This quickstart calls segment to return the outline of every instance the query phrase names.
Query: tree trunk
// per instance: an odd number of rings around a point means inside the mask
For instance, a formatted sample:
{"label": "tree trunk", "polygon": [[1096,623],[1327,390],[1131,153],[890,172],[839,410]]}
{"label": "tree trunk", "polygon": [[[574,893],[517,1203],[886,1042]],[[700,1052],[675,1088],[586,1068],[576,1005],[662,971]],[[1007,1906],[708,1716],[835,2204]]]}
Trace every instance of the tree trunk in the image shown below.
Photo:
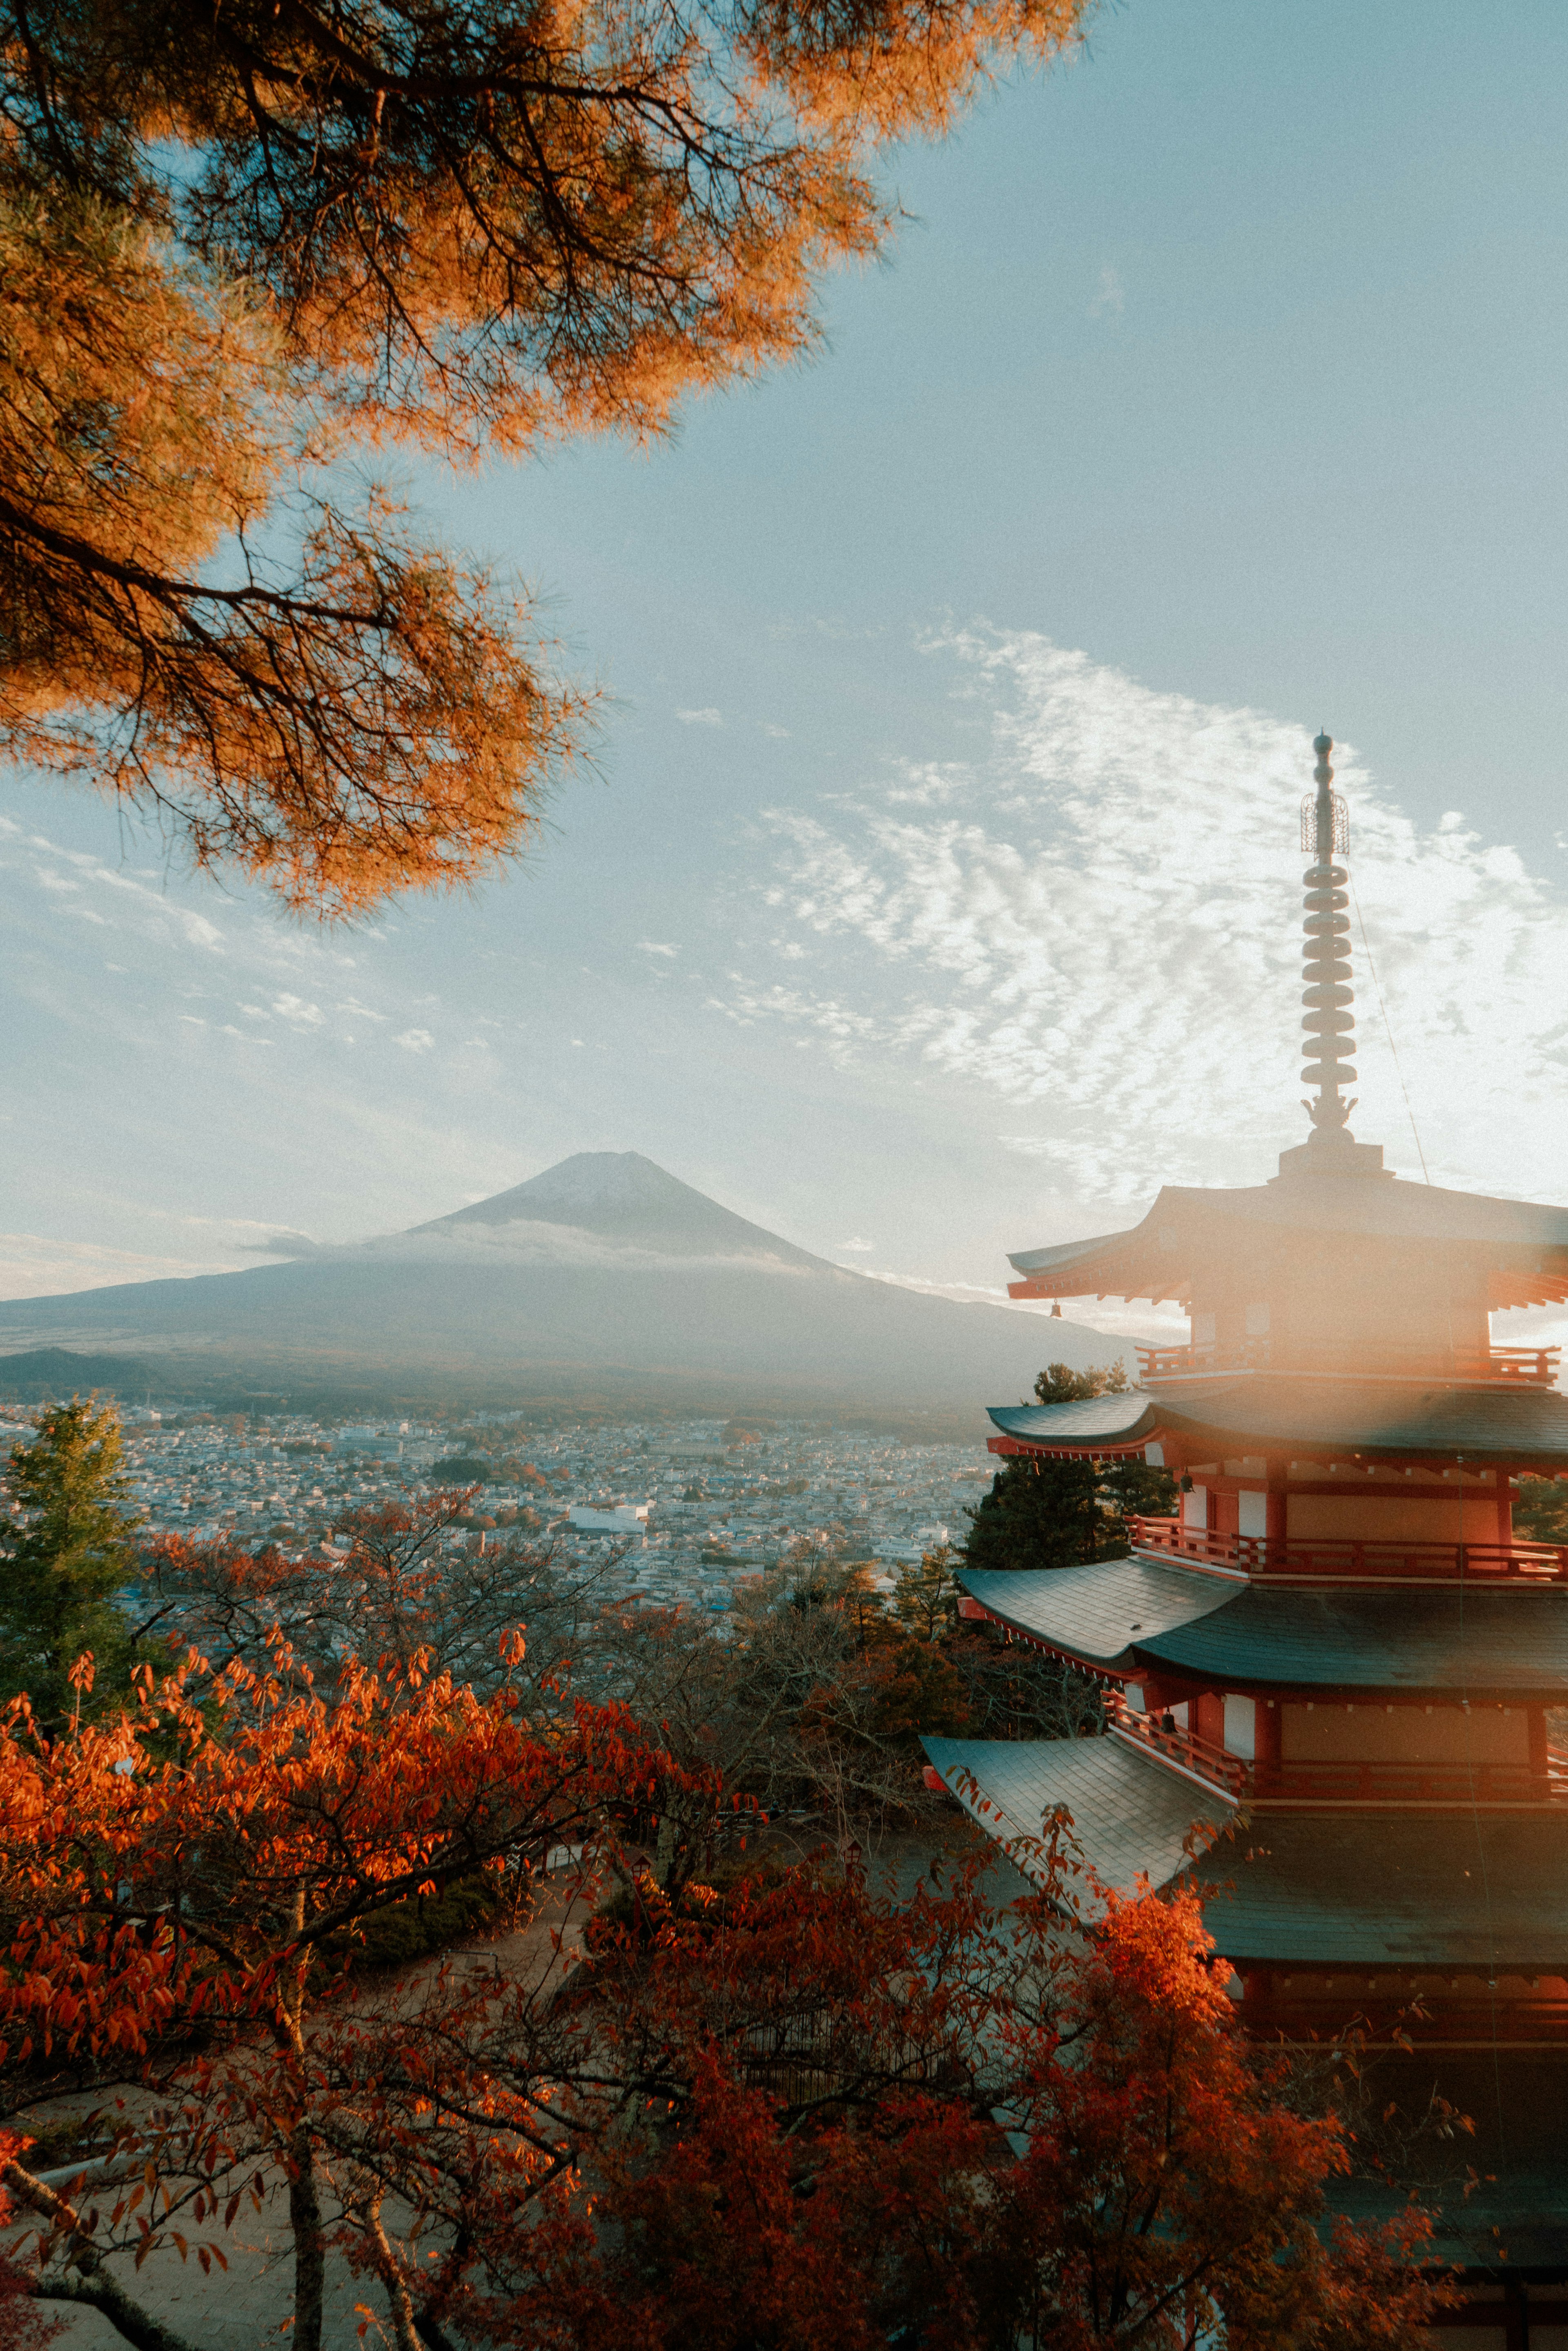
{"label": "tree trunk", "polygon": [[295,2249],[295,2304],[291,2351],[322,2351],[325,2260],[319,2200],[311,2134],[308,2121],[300,2121],[292,2134],[290,2145],[289,2214]]}
{"label": "tree trunk", "polygon": [[366,2213],[364,2226],[373,2250],[376,2269],[387,2294],[397,2351],[423,2351],[412,2298],[386,2236],[381,2217],[381,2199],[378,2195]]}
{"label": "tree trunk", "polygon": [[[285,2036],[299,2074],[299,2114],[289,2137],[289,2215],[295,2250],[295,2305],[290,2351],[322,2351],[325,2252],[312,2131],[308,2120],[308,2061],[302,2025],[310,1959],[307,1953],[297,1961],[292,1982],[282,2002]],[[293,1923],[296,1936],[303,1935],[305,1909],[303,1888],[295,1896]]]}

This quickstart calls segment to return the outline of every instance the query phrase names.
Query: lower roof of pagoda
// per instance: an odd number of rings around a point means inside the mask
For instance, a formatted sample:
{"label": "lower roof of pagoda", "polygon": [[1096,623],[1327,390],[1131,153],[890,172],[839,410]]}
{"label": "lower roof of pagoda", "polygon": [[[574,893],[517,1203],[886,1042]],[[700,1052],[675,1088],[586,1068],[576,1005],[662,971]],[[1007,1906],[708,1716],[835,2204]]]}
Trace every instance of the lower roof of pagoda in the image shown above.
{"label": "lower roof of pagoda", "polygon": [[1140,1673],[1213,1688],[1263,1694],[1339,1691],[1408,1698],[1418,1693],[1558,1706],[1568,1702],[1568,1585],[1493,1588],[1309,1587],[1243,1581],[1131,1557],[1061,1569],[959,1572],[959,1587],[1003,1625],[1097,1673],[1135,1681]]}
{"label": "lower roof of pagoda", "polygon": [[[1313,1812],[1268,1815],[1267,1843],[1245,1842],[1236,1816],[1219,1797],[1114,1738],[1025,1742],[931,1740],[923,1741],[935,1770],[1030,1876],[1042,1877],[1041,1821],[1061,1807],[1071,1818],[1072,1840],[1099,1885],[1130,1895],[1143,1874],[1156,1889],[1182,1876],[1208,1899],[1207,1926],[1233,1965],[1534,1975],[1561,1973],[1568,1940],[1568,1813]],[[1094,1915],[1092,1881],[1077,1894],[1082,1916]]]}
{"label": "lower roof of pagoda", "polygon": [[1004,1437],[1023,1449],[1078,1458],[1139,1453],[1167,1437],[1186,1458],[1249,1455],[1334,1458],[1493,1461],[1568,1470],[1568,1395],[1527,1383],[1464,1385],[1396,1379],[1355,1379],[1266,1371],[1243,1371],[1183,1381],[1176,1393],[1142,1388],[1068,1403],[990,1407],[988,1416]]}

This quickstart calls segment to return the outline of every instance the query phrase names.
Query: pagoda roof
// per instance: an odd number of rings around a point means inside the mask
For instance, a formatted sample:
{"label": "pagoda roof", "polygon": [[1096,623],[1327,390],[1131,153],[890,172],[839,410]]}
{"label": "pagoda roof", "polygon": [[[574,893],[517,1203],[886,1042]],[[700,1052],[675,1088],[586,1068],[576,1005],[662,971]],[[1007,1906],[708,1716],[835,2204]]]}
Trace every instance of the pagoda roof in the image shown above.
{"label": "pagoda roof", "polygon": [[[922,1741],[930,1761],[991,1836],[1008,1844],[1040,1838],[1044,1816],[1061,1805],[1071,1814],[1074,1838],[1103,1886],[1131,1896],[1145,1874],[1156,1886],[1167,1883],[1186,1867],[1195,1841],[1205,1842],[1219,1834],[1235,1815],[1224,1794],[1154,1763],[1123,1740],[1108,1738],[1030,1741],[981,1741],[927,1737]],[[1041,1875],[1028,1850],[1013,1855],[1027,1875]]]}
{"label": "pagoda roof", "polygon": [[1068,1453],[1130,1452],[1166,1433],[1221,1457],[1282,1453],[1300,1458],[1393,1457],[1536,1464],[1568,1470],[1568,1398],[1554,1389],[1524,1382],[1483,1384],[1263,1371],[1241,1371],[1183,1379],[1176,1392],[1143,1389],[1063,1404],[991,1407],[988,1416],[1000,1433],[1022,1446]]}
{"label": "pagoda roof", "polygon": [[1492,1307],[1553,1302],[1568,1299],[1568,1208],[1449,1190],[1388,1176],[1300,1174],[1241,1188],[1165,1186],[1140,1223],[1119,1231],[1009,1256],[1030,1295],[1066,1297],[1089,1295],[1183,1300],[1191,1293],[1197,1264],[1254,1241],[1316,1234],[1343,1238],[1363,1238],[1482,1255],[1492,1262]]}
{"label": "pagoda roof", "polygon": [[1315,1965],[1533,1974],[1560,1972],[1568,1938],[1568,1818],[1549,1811],[1396,1813],[1349,1811],[1269,1814],[1266,1843],[1241,1849],[1228,1841],[1209,1849],[1195,1865],[1191,1880],[1199,1891],[1215,1891],[1207,1924],[1234,1964],[1312,1962]]}
{"label": "pagoda roof", "polygon": [[[1219,1948],[1234,1964],[1554,1975],[1568,1947],[1568,1811],[1470,1813],[1343,1810],[1269,1814],[1266,1843],[1245,1846],[1230,1833],[1237,1817],[1219,1797],[1116,1738],[1030,1742],[925,1740],[931,1763],[992,1835],[1005,1842],[1040,1836],[1043,1816],[1064,1806],[1082,1855],[1103,1885],[1131,1894],[1142,1872],[1156,1888],[1182,1876],[1210,1901],[1207,1920]],[[1040,1862],[1026,1850],[1014,1856],[1037,1879]]]}
{"label": "pagoda roof", "polygon": [[1313,1588],[1236,1580],[1133,1557],[1057,1570],[960,1571],[958,1585],[1000,1623],[1098,1672],[1135,1680],[1140,1671],[1238,1691],[1358,1690],[1369,1695],[1461,1692],[1479,1702],[1568,1703],[1568,1588]]}

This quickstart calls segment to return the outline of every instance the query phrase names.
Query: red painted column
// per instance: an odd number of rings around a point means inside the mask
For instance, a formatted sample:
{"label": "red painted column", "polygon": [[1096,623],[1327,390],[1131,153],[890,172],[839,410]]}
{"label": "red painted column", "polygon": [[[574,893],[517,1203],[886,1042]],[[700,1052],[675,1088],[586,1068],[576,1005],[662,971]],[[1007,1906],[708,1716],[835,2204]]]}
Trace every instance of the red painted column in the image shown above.
{"label": "red painted column", "polygon": [[1531,1775],[1545,1782],[1549,1771],[1548,1749],[1548,1735],[1545,1708],[1532,1708],[1527,1710],[1528,1736],[1528,1768]]}
{"label": "red painted column", "polygon": [[1283,1564],[1283,1549],[1287,1537],[1287,1496],[1284,1481],[1284,1465],[1271,1460],[1268,1464],[1268,1485],[1266,1492],[1266,1535],[1270,1565],[1278,1567]]}

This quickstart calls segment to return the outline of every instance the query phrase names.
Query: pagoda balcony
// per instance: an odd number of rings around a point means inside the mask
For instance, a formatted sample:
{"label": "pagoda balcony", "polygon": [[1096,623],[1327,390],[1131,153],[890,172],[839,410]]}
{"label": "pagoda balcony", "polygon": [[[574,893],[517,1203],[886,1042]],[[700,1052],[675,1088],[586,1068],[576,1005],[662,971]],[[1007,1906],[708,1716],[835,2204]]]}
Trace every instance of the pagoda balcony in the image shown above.
{"label": "pagoda balcony", "polygon": [[1251,1338],[1226,1344],[1213,1343],[1169,1347],[1137,1344],[1140,1384],[1235,1371],[1270,1370],[1305,1375],[1430,1380],[1464,1384],[1556,1385],[1560,1365],[1560,1347],[1437,1351],[1386,1349],[1350,1354],[1282,1349],[1267,1338]]}
{"label": "pagoda balcony", "polygon": [[1231,1753],[1177,1723],[1172,1714],[1138,1712],[1117,1692],[1105,1698],[1111,1734],[1152,1755],[1175,1771],[1240,1805],[1323,1807],[1330,1806],[1516,1807],[1568,1804],[1568,1756],[1549,1750],[1545,1772],[1515,1764],[1449,1762],[1410,1763],[1344,1760],[1260,1763]]}
{"label": "pagoda balcony", "polygon": [[1130,1543],[1136,1552],[1260,1576],[1278,1575],[1308,1580],[1431,1583],[1471,1578],[1487,1583],[1568,1582],[1568,1546],[1516,1541],[1506,1544],[1455,1543],[1338,1539],[1285,1540],[1218,1532],[1192,1527],[1176,1519],[1131,1515],[1126,1521]]}

